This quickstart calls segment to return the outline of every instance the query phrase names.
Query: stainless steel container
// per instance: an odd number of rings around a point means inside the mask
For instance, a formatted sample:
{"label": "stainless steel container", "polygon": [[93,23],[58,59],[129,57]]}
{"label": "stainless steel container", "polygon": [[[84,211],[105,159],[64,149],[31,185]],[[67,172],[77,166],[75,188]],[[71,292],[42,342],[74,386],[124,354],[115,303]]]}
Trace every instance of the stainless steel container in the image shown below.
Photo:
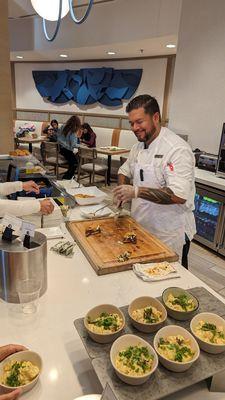
{"label": "stainless steel container", "polygon": [[46,236],[38,232],[35,232],[35,237],[31,240],[36,244],[34,248],[28,249],[23,246],[23,242],[21,240],[17,239],[12,242],[8,242],[0,240],[0,298],[10,303],[19,303],[19,300],[17,292],[17,284],[18,280],[26,279],[30,278],[40,280],[42,283],[40,294],[40,296],[44,294],[47,289],[47,241]]}

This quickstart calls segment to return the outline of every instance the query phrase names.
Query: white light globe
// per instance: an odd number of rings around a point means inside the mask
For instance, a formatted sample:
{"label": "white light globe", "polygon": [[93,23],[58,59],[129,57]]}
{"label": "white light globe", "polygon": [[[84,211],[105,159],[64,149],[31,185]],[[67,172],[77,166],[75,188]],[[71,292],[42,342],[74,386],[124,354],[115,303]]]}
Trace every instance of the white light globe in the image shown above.
{"label": "white light globe", "polygon": [[[59,10],[60,0],[31,0],[32,5],[36,12],[43,18],[50,21],[56,21],[58,20]],[[65,17],[69,11],[69,0],[62,0],[62,9],[61,18]]]}

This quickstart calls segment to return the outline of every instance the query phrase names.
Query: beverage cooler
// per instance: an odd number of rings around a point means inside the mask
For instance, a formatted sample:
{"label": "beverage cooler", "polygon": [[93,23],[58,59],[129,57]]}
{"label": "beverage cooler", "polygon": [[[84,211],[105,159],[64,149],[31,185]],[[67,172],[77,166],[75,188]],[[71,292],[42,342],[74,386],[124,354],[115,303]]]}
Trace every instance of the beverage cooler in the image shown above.
{"label": "beverage cooler", "polygon": [[209,187],[200,184],[196,184],[195,209],[195,216],[197,232],[194,239],[223,255],[225,255],[225,192]]}

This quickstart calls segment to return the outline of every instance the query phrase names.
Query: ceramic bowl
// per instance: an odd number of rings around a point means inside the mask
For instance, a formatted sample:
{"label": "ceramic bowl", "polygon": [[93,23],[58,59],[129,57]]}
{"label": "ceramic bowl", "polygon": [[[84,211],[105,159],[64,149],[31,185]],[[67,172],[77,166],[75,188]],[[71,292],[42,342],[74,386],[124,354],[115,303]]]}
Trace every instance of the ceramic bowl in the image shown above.
{"label": "ceramic bowl", "polygon": [[[128,312],[130,318],[133,326],[140,331],[146,333],[150,333],[155,332],[160,329],[163,325],[167,317],[167,312],[165,308],[160,301],[155,298],[147,296],[142,296],[144,297],[139,297],[133,300],[131,304],[129,305]],[[145,323],[139,322],[132,317],[132,314],[135,310],[147,307],[151,307],[151,306],[155,307],[158,310],[162,312],[162,318],[159,322],[153,323]]]}
{"label": "ceramic bowl", "polygon": [[[124,382],[130,385],[140,385],[146,382],[155,371],[158,365],[158,358],[157,354],[151,345],[147,342],[141,338],[135,335],[130,334],[126,334],[117,339],[113,344],[111,348],[110,355],[110,359],[113,367],[118,377]],[[141,376],[129,376],[121,372],[116,366],[116,358],[119,352],[130,346],[136,346],[140,345],[147,348],[149,352],[154,358],[152,370],[148,372]]]}
{"label": "ceramic bowl", "polygon": [[[197,342],[193,336],[185,329],[179,326],[175,325],[169,325],[160,329],[156,334],[154,338],[154,347],[158,355],[160,363],[166,368],[171,371],[176,372],[183,372],[187,370],[191,367],[194,362],[196,362],[200,354],[200,350]],[[191,343],[191,348],[194,350],[195,354],[192,360],[191,360],[187,362],[180,362],[169,360],[160,353],[159,353],[158,349],[158,345],[160,338],[166,338],[169,336],[177,336],[175,335],[180,335],[184,337],[186,339],[190,339]]]}
{"label": "ceramic bowl", "polygon": [[214,325],[223,327],[223,331],[225,332],[225,320],[216,314],[212,313],[205,312],[197,315],[191,320],[190,327],[192,333],[195,337],[201,349],[209,353],[213,354],[217,354],[221,353],[225,351],[225,344],[221,344],[209,343],[203,340],[199,337],[197,335],[195,331],[196,326],[197,326],[200,321],[203,321],[214,324]]}
{"label": "ceramic bowl", "polygon": [[[123,314],[119,308],[113,305],[107,304],[101,304],[91,309],[86,315],[84,319],[84,323],[85,327],[87,330],[89,335],[95,342],[104,344],[105,343],[109,343],[114,341],[121,333],[125,325],[125,319]],[[92,321],[93,320],[98,317],[99,317],[102,312],[110,313],[114,313],[119,314],[122,320],[122,325],[119,330],[115,331],[117,332],[110,333],[106,331],[105,333],[96,333],[90,330],[88,323],[88,317],[90,317]]]}
{"label": "ceramic bowl", "polygon": [[11,355],[4,359],[0,364],[0,378],[3,374],[3,370],[4,366],[12,361],[16,361],[18,362],[25,361],[29,361],[31,362],[39,368],[39,373],[36,378],[35,378],[29,383],[28,384],[16,387],[10,387],[1,383],[0,384],[0,385],[4,392],[10,392],[15,389],[20,388],[22,391],[22,393],[27,392],[33,388],[36,384],[39,378],[42,368],[42,360],[40,356],[35,352],[29,350],[25,350],[25,351],[18,352]]}
{"label": "ceramic bowl", "polygon": [[[189,320],[195,315],[199,307],[199,303],[196,297],[194,296],[189,292],[181,288],[177,287],[172,287],[165,289],[162,294],[162,300],[165,307],[167,311],[168,315],[176,320],[182,321]],[[194,301],[195,307],[193,310],[189,311],[178,311],[171,308],[166,304],[169,294],[171,294],[175,296],[178,296],[182,294],[185,294],[186,296]]]}

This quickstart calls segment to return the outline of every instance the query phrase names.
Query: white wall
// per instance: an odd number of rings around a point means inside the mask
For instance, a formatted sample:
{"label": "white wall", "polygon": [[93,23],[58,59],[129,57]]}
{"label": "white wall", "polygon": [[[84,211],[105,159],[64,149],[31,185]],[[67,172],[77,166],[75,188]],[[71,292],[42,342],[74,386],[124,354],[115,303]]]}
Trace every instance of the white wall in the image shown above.
{"label": "white wall", "polygon": [[[78,25],[73,22],[69,14],[62,20],[60,30],[56,39],[52,42],[48,42],[44,37],[41,18],[35,18],[9,21],[11,45],[10,45],[11,51],[30,50],[45,50],[88,47],[94,46],[105,45],[107,50],[110,44],[124,42],[129,42],[163,36],[173,35],[177,35],[179,23],[181,0],[137,0],[113,0],[115,1],[98,4],[94,4],[87,20],[83,24]],[[47,23],[49,34],[53,31],[56,23]],[[32,34],[33,42],[28,40]],[[33,24],[32,28],[29,23]],[[84,13],[84,10],[79,11]],[[74,3],[79,4],[77,1]]]}
{"label": "white wall", "polygon": [[189,134],[191,144],[193,148],[197,147],[211,153],[218,153],[218,149],[219,145],[223,122],[225,121],[225,25],[224,21],[225,17],[225,0],[183,0],[180,25],[179,36],[171,104],[169,125],[171,129],[175,129]]}
{"label": "white wall", "polygon": [[15,63],[15,70],[16,96],[16,107],[24,109],[35,109],[64,111],[73,112],[86,111],[96,113],[119,114],[125,114],[125,108],[128,101],[124,102],[122,107],[110,108],[104,107],[97,103],[91,106],[83,106],[79,107],[73,102],[62,105],[57,105],[46,101],[41,97],[36,88],[32,75],[32,70],[51,70],[78,69],[86,67],[108,67],[129,69],[130,68],[142,68],[143,70],[142,78],[139,86],[135,94],[136,95],[147,93],[156,97],[162,110],[167,60],[166,58],[160,58],[158,59],[120,61],[110,61],[102,63],[98,62],[82,63],[49,63],[35,63]]}

